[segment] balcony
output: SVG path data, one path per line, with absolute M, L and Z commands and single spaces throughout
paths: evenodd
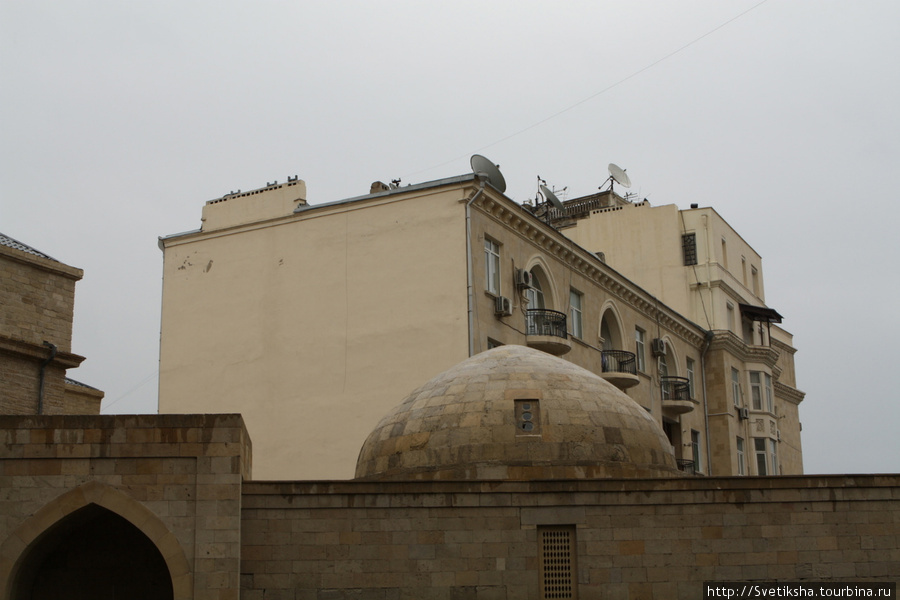
M 662 409 L 669 414 L 678 415 L 691 412 L 699 402 L 691 398 L 689 379 L 682 377 L 676 377 L 671 376 L 660 378 L 660 384 L 662 392 Z
M 602 369 L 601 377 L 614 385 L 621 390 L 625 390 L 631 388 L 639 383 L 636 366 L 636 358 L 634 353 L 620 350 L 603 350 L 601 353 Z
M 680 459 L 676 459 L 676 463 L 678 470 L 690 475 L 696 475 L 700 474 L 696 471 L 695 462 L 692 460 Z
M 571 350 L 571 343 L 568 338 L 565 313 L 544 309 L 527 309 L 526 314 L 526 342 L 528 346 L 559 356 L 565 354 Z

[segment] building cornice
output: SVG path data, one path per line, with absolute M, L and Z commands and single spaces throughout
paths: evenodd
M 481 195 L 474 204 L 481 212 L 494 219 L 518 235 L 532 242 L 547 254 L 565 263 L 576 272 L 597 284 L 619 300 L 651 319 L 659 319 L 660 324 L 691 345 L 698 347 L 703 343 L 705 331 L 698 325 L 688 320 L 603 262 L 594 254 L 578 245 L 569 238 L 538 219 L 519 205 L 504 197 L 487 193 Z
M 0 335 L 0 352 L 8 353 L 21 357 L 37 360 L 46 360 L 49 354 L 49 350 L 46 346 L 12 338 L 4 335 Z M 51 364 L 65 368 L 77 368 L 86 358 L 70 352 L 58 351 L 54 359 Z
M 76 281 L 81 280 L 83 276 L 83 269 L 70 266 L 52 259 L 39 256 L 4 246 L 0 246 L 0 255 L 14 261 L 39 268 L 43 270 L 63 276 Z
M 805 397 L 805 393 L 790 386 L 776 381 L 774 385 L 774 392 L 776 397 L 790 402 L 794 404 L 800 404 Z
M 723 350 L 745 362 L 762 364 L 771 369 L 773 376 L 777 379 L 781 373 L 781 369 L 776 365 L 780 355 L 778 351 L 771 347 L 748 345 L 735 334 L 729 331 L 715 331 L 710 345 L 710 351 Z

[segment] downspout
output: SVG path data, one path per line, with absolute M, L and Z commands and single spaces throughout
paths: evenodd
M 41 365 L 39 379 L 39 396 L 38 401 L 37 414 L 43 414 L 43 407 L 45 375 L 45 368 L 56 358 L 58 351 L 58 347 L 48 341 L 44 341 L 43 344 L 50 348 L 50 355 Z
M 712 468 L 710 436 L 709 421 L 708 402 L 706 384 L 705 362 L 706 354 L 710 346 L 713 335 L 713 331 L 706 331 L 704 343 L 704 347 L 701 353 L 701 378 L 703 394 L 704 412 L 704 421 L 706 438 L 707 460 L 709 476 L 713 476 Z
M 473 270 L 473 255 L 471 245 L 471 205 L 483 192 L 485 186 L 486 180 L 482 179 L 479 190 L 467 202 L 465 208 L 466 230 L 467 279 L 467 299 L 468 321 L 468 357 L 474 356 L 474 293 Z

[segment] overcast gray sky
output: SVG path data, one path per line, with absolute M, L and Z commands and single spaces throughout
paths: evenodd
M 767 304 L 780 312 L 795 338 L 798 386 L 808 394 L 800 409 L 806 473 L 900 472 L 900 387 L 893 381 L 900 338 L 900 245 L 895 234 L 900 218 L 900 4 L 894 0 L 705 0 L 370 2 L 0 0 L 0 231 L 85 271 L 77 290 L 73 351 L 88 357 L 70 376 L 106 391 L 104 413 L 156 412 L 162 262 L 157 237 L 198 228 L 202 203 L 236 189 L 249 190 L 296 174 L 307 182 L 311 205 L 364 194 L 373 180 L 415 183 L 469 172 L 468 155 L 479 151 L 501 165 L 512 199 L 533 198 L 537 174 L 575 198 L 603 185 L 609 161 L 627 169 L 635 192 L 653 204 L 713 206 L 763 257 Z

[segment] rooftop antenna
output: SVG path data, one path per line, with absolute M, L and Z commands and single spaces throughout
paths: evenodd
M 533 212 L 538 218 L 542 218 L 549 224 L 551 219 L 550 214 L 550 206 L 562 211 L 564 210 L 564 206 L 555 193 L 548 188 L 545 181 L 538 174 L 537 178 L 538 182 L 538 191 L 535 200 L 535 209 Z
M 503 194 L 506 189 L 506 182 L 498 166 L 484 156 L 477 154 L 473 154 L 470 159 L 470 164 L 473 172 L 477 175 L 485 176 L 490 184 Z
M 607 181 L 610 183 L 610 191 L 614 191 L 614 183 L 618 183 L 626 189 L 631 187 L 631 181 L 625 170 L 613 163 L 608 164 L 608 171 L 610 175 Z

